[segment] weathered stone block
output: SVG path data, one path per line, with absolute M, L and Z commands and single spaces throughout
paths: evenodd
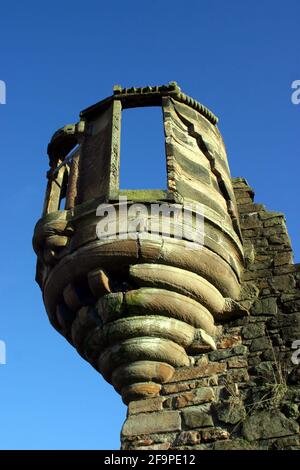
M 251 204 L 252 202 L 252 201 L 251 197 L 247 197 L 239 196 L 241 197 L 237 197 L 237 203 L 242 205 L 247 204 Z
M 215 407 L 218 419 L 222 422 L 229 424 L 236 424 L 245 419 L 246 415 L 246 411 L 241 398 L 235 397 L 230 399 L 230 400 L 226 402 L 222 402 L 218 403 Z
M 163 403 L 164 399 L 161 397 L 154 397 L 156 398 L 151 398 L 143 400 L 139 400 L 130 402 L 128 408 L 128 413 L 130 414 L 134 414 L 148 412 L 159 411 L 163 409 Z
M 299 432 L 299 425 L 294 421 L 285 417 L 281 412 L 277 410 L 271 411 L 263 411 L 257 412 L 247 418 L 243 424 L 242 431 L 245 438 L 250 442 L 261 439 L 267 439 L 292 435 Z
M 241 344 L 241 342 L 242 340 L 240 335 L 230 335 L 232 336 L 227 336 L 222 338 L 217 344 L 217 348 L 220 349 L 226 349 L 231 348 L 237 345 Z
M 249 281 L 263 278 L 271 278 L 272 276 L 272 270 L 270 269 L 258 269 L 260 270 L 250 271 L 246 271 L 243 275 L 243 281 Z
M 292 312 L 290 313 L 299 312 L 300 312 L 300 299 L 296 299 L 298 300 L 292 300 L 284 303 L 284 309 L 286 313 Z
M 260 216 L 261 220 L 265 221 L 269 220 L 273 220 L 275 218 L 279 218 L 284 221 L 284 214 L 280 212 L 272 211 L 262 211 L 264 212 L 260 212 Z
M 200 433 L 196 431 L 183 431 L 185 432 L 181 432 L 177 438 L 174 444 L 177 446 L 188 445 L 192 445 L 199 444 L 201 439 L 200 438 Z
M 252 368 L 251 373 L 256 375 L 261 379 L 263 383 L 271 383 L 271 384 L 276 382 L 275 372 L 275 368 L 273 366 L 273 362 L 269 361 L 264 361 L 266 362 L 261 362 L 254 367 Z M 274 361 L 274 356 L 273 359 Z
M 171 444 L 167 442 L 163 443 L 153 444 L 149 444 L 149 446 L 139 446 L 135 449 L 140 450 L 148 450 L 146 451 L 153 450 L 166 450 L 170 449 Z M 132 450 L 132 448 L 129 449 Z
M 216 428 L 207 430 L 201 432 L 201 440 L 205 442 L 220 440 L 224 440 L 229 439 L 230 435 L 228 431 L 224 429 L 220 428 Z
M 164 395 L 171 394 L 175 394 L 184 391 L 194 390 L 194 389 L 202 387 L 207 387 L 214 386 L 218 385 L 218 376 L 216 375 L 211 375 L 213 376 L 203 378 L 198 380 L 183 382 L 179 382 L 168 384 L 163 384 L 161 393 Z
M 248 325 L 244 327 L 243 326 L 242 334 L 245 339 L 251 339 L 259 337 L 264 335 L 265 333 L 265 326 L 262 324 L 256 323 L 252 323 Z
M 253 340 L 250 346 L 250 350 L 251 352 L 262 351 L 265 349 L 271 348 L 270 347 L 270 340 L 265 336 L 261 336 L 263 337 L 253 339 Z
M 267 259 L 269 260 L 258 262 L 254 262 L 249 265 L 248 269 L 252 272 L 257 272 L 262 270 L 266 270 L 272 267 L 273 265 L 273 260 L 271 259 Z
M 169 398 L 165 401 L 164 405 L 167 409 L 167 407 L 171 407 L 174 409 L 182 408 L 188 406 L 211 402 L 215 399 L 215 395 L 213 389 L 204 387 L 191 392 L 182 393 L 181 395 Z
M 294 289 L 296 285 L 295 280 L 293 276 L 289 274 L 285 275 L 274 276 L 270 281 L 270 283 L 274 290 L 281 292 L 288 292 Z
M 233 358 L 229 358 L 227 362 L 228 368 L 244 368 L 248 366 L 248 362 L 245 358 L 241 357 L 231 357 Z
M 257 213 L 251 213 L 249 214 L 245 214 L 242 219 L 242 222 L 243 230 L 250 229 L 254 229 L 261 226 L 262 224 L 261 220 L 259 218 Z
M 254 315 L 276 315 L 278 311 L 277 302 L 277 298 L 275 297 L 269 297 L 265 298 L 259 299 L 255 301 L 251 308 L 251 314 Z
M 224 360 L 230 357 L 237 355 L 245 355 L 247 352 L 247 348 L 243 345 L 241 344 L 236 346 L 232 348 L 226 349 L 217 350 L 210 353 L 209 354 L 209 359 L 213 361 Z
M 278 439 L 273 443 L 272 448 L 278 450 L 299 450 L 300 442 L 299 436 L 292 436 L 290 437 L 282 438 Z
M 263 228 L 261 227 L 256 227 L 258 228 L 246 229 L 248 230 L 243 230 L 243 236 L 246 238 L 251 238 L 262 237 L 263 235 Z
M 290 252 L 286 251 L 288 252 L 283 252 L 275 254 L 274 259 L 274 266 L 279 266 L 283 265 L 290 264 L 293 262 L 293 257 L 292 252 Z
M 295 272 L 295 266 L 292 264 L 285 264 L 287 265 L 283 265 L 275 267 L 274 267 L 273 271 L 274 275 L 279 275 L 293 273 Z
M 147 434 L 159 432 L 176 431 L 181 430 L 181 422 L 180 415 L 178 411 L 164 411 L 162 412 L 146 413 L 142 413 L 135 415 L 130 415 L 124 424 L 122 431 L 122 434 L 124 437 L 143 434 Z
M 182 414 L 183 424 L 188 428 L 194 428 L 209 427 L 214 425 L 212 417 L 207 412 L 203 412 L 203 408 L 199 407 L 201 408 L 195 406 L 183 411 Z
M 238 438 L 238 439 L 218 441 L 214 443 L 213 450 L 221 450 L 219 451 L 226 450 L 256 450 L 256 449 L 255 445 L 251 444 L 247 441 L 243 439 Z
M 226 364 L 219 363 L 211 363 L 207 365 L 185 368 L 178 368 L 175 372 L 174 376 L 172 378 L 172 382 L 177 382 L 195 379 L 195 378 L 208 377 L 214 374 L 223 373 L 226 369 Z
M 248 382 L 249 380 L 249 375 L 247 369 L 243 368 L 236 368 L 232 369 L 229 369 L 227 372 L 226 376 L 228 380 L 228 381 L 235 382 Z

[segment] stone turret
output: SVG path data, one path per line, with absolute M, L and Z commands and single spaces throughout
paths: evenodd
M 261 394 L 256 379 L 262 373 L 279 378 L 278 366 L 285 357 L 289 374 L 299 378 L 289 357 L 291 338 L 279 340 L 285 332 L 276 314 L 290 301 L 294 312 L 294 300 L 299 298 L 299 269 L 292 263 L 291 250 L 282 217 L 254 204 L 252 191 L 243 179 L 231 179 L 223 140 L 217 127 L 217 119 L 206 107 L 182 93 L 175 81 L 166 86 L 138 88 L 114 87 L 113 95 L 82 111 L 79 123 L 66 126 L 55 133 L 48 147 L 50 169 L 43 214 L 36 226 L 33 242 L 38 258 L 36 279 L 42 289 L 45 306 L 51 323 L 116 390 L 129 407 L 129 415 L 122 432 L 124 448 L 161 448 L 246 448 L 260 445 L 260 439 L 273 445 L 277 438 L 298 433 L 298 423 L 277 407 L 267 410 L 255 409 L 250 416 L 246 409 L 252 393 Z M 119 190 L 121 117 L 123 109 L 144 106 L 161 106 L 164 126 L 167 175 L 167 190 Z M 266 440 L 260 429 L 256 436 L 248 419 L 266 421 L 266 414 L 286 430 Z M 290 397 L 285 406 L 290 414 Z M 269 382 L 263 381 L 262 390 Z

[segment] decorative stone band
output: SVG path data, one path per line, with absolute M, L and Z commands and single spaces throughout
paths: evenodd
M 243 310 L 233 299 L 239 296 L 239 281 L 231 266 L 222 258 L 205 247 L 186 250 L 185 241 L 173 239 L 149 240 L 143 236 L 135 240 L 114 240 L 90 242 L 61 257 L 47 274 L 43 284 L 44 301 L 51 323 L 75 346 L 79 353 L 97 369 L 121 394 L 125 403 L 133 399 L 159 394 L 161 384 L 169 380 L 175 368 L 189 365 L 192 360 L 188 354 L 210 351 L 216 348 L 214 339 L 218 332 L 213 319 L 222 320 L 243 314 Z M 66 227 L 61 220 L 56 222 L 55 228 Z M 50 238 L 55 236 L 48 226 L 46 230 Z M 118 283 L 121 275 L 122 284 Z
M 142 238 L 138 240 L 97 241 L 82 247 L 75 252 L 63 257 L 57 265 L 50 271 L 44 286 L 44 298 L 48 314 L 52 315 L 62 291 L 66 285 L 75 279 L 84 277 L 89 272 L 101 267 L 104 270 L 117 271 L 138 263 L 157 263 L 176 267 L 200 275 L 221 292 L 223 296 L 238 299 L 240 289 L 238 280 L 233 270 L 223 259 L 204 247 L 200 250 L 187 250 L 182 240 L 166 240 L 158 242 Z
M 138 264 L 130 267 L 129 275 L 138 286 L 146 286 L 157 287 L 188 296 L 201 304 L 215 315 L 224 310 L 224 299 L 220 292 L 210 283 L 200 276 L 191 272 L 178 268 L 172 266 L 155 264 Z
M 185 239 L 177 240 L 164 235 L 163 228 L 167 226 L 170 230 L 170 235 L 178 233 L 178 223 L 175 224 L 171 217 L 163 221 L 163 216 L 161 212 L 157 216 L 151 215 L 150 203 L 143 203 L 149 215 L 144 217 L 141 232 L 148 227 L 158 227 L 160 237 L 153 240 L 140 238 L 137 251 L 141 250 L 147 254 L 147 250 L 153 250 L 160 257 L 166 254 L 167 247 L 171 248 L 173 243 L 185 253 L 184 258 L 192 253 L 193 257 L 201 256 L 200 251 L 206 248 L 216 255 L 222 258 L 232 269 L 238 280 L 241 279 L 243 260 L 242 246 L 238 237 L 228 224 L 214 213 L 211 209 L 203 206 L 204 213 L 199 214 L 192 212 L 189 218 L 184 217 L 179 231 Z M 93 242 L 100 244 L 97 235 L 97 225 L 101 218 L 96 215 L 97 201 L 90 206 L 81 207 L 73 210 L 55 212 L 44 216 L 37 224 L 33 240 L 34 248 L 40 259 L 44 259 L 47 264 L 54 265 L 63 257 Z M 107 215 L 105 220 L 110 231 L 106 233 L 113 238 L 115 234 L 124 236 L 122 230 L 124 218 L 121 214 L 120 206 L 117 202 L 114 206 L 112 221 Z M 196 220 L 199 215 L 203 221 L 198 228 L 202 233 L 196 232 L 198 245 L 191 243 L 195 234 Z M 167 204 L 171 213 L 173 209 L 173 204 Z M 128 202 L 126 212 L 130 209 L 132 203 Z M 124 225 L 128 227 L 127 216 Z M 141 261 L 146 262 L 145 255 Z M 176 203 L 176 210 L 180 207 Z M 151 258 L 151 263 L 156 261 Z M 138 257 L 135 252 L 134 258 Z M 182 209 L 186 208 L 182 204 Z M 168 260 L 165 264 L 169 264 Z

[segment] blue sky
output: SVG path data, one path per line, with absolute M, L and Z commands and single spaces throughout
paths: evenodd
M 40 216 L 46 182 L 47 159 L 46 148 L 52 133 L 64 124 L 77 121 L 79 110 L 111 94 L 113 83 L 128 86 L 158 85 L 175 79 L 184 91 L 209 107 L 220 119 L 219 127 L 226 143 L 232 175 L 246 177 L 255 190 L 257 202 L 263 202 L 270 209 L 285 212 L 297 262 L 300 260 L 299 222 L 299 169 L 300 106 L 291 104 L 291 83 L 300 78 L 299 62 L 300 42 L 299 18 L 300 2 L 216 0 L 212 1 L 141 1 L 87 2 L 53 0 L 49 2 L 0 2 L 0 79 L 7 84 L 7 105 L 0 105 L 1 210 L 0 337 L 7 344 L 7 365 L 0 365 L 0 449 L 118 449 L 119 433 L 127 411 L 117 394 L 48 324 L 38 286 L 34 282 L 35 256 L 31 247 L 31 238 L 35 222 Z M 154 174 L 150 186 L 164 186 L 160 160 L 154 162 L 156 170 L 152 171 L 147 157 L 151 152 L 139 143 L 145 171 L 137 170 L 132 161 L 124 162 L 124 186 L 132 186 L 138 179 L 141 187 L 149 185 L 149 173 Z M 129 117 L 127 123 L 131 138 L 136 130 L 144 130 Z

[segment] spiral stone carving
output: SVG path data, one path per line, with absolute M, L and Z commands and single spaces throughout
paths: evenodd
M 223 142 L 211 113 L 194 100 L 184 99 L 179 87 L 172 82 L 169 86 L 138 89 L 116 88 L 113 96 L 83 111 L 80 123 L 57 131 L 49 145 L 50 169 L 43 216 L 36 225 L 33 243 L 38 257 L 37 280 L 43 292 L 44 303 L 51 323 L 77 350 L 121 395 L 125 404 L 136 398 L 158 395 L 162 384 L 170 380 L 176 368 L 191 365 L 194 360 L 192 355 L 215 349 L 219 325 L 228 318 L 245 314 L 238 303 L 241 273 L 243 268 L 243 253 L 236 207 Z M 122 108 L 144 105 L 162 105 L 164 119 L 168 181 L 168 191 L 119 191 L 120 128 Z M 175 219 L 167 220 L 166 214 L 151 215 L 152 203 L 167 204 L 171 212 L 183 208 L 188 202 L 191 213 L 188 222 L 181 220 L 184 237 L 176 237 L 178 226 Z M 137 202 L 142 204 L 146 211 L 137 226 L 124 232 L 122 227 L 130 221 L 130 210 Z M 196 224 L 200 202 L 202 210 L 201 243 L 191 236 Z M 96 227 L 104 218 L 107 226 L 106 236 L 100 237 Z M 97 208 L 104 203 L 113 209 L 106 215 L 97 216 Z M 153 224 L 157 227 L 155 238 L 149 227 Z M 60 209 L 60 202 L 66 196 L 66 206 Z M 126 201 L 118 199 L 120 195 L 127 196 Z M 169 234 L 163 229 L 169 223 Z M 198 209 L 192 207 L 196 202 Z

